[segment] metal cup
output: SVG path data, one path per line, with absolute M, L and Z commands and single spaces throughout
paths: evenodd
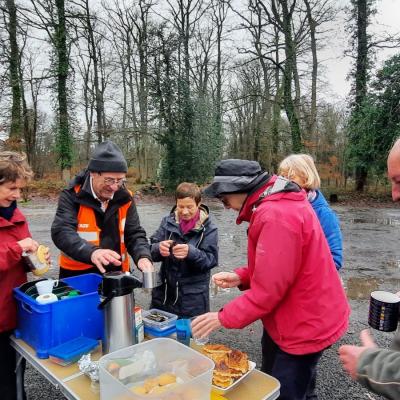
M 142 282 L 143 288 L 148 289 L 152 289 L 157 286 L 159 286 L 159 284 L 157 282 L 157 272 L 155 271 L 146 271 L 144 272 L 143 273 L 143 280 Z

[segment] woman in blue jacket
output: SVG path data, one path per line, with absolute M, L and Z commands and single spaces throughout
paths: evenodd
M 161 262 L 161 275 L 163 282 L 162 286 L 152 289 L 152 307 L 176 314 L 181 318 L 188 318 L 209 312 L 209 292 L 210 270 L 218 264 L 218 235 L 217 228 L 210 218 L 208 208 L 201 203 L 201 192 L 196 184 L 183 182 L 176 188 L 176 204 L 169 215 L 163 218 L 158 229 L 151 237 L 151 254 L 154 262 Z
M 307 192 L 308 199 L 318 217 L 328 243 L 337 271 L 342 267 L 342 236 L 338 219 L 334 211 L 331 209 L 321 191 L 319 190 L 320 186 L 320 178 L 316 168 L 312 157 L 306 154 L 292 154 L 285 158 L 281 163 L 278 170 L 279 174 L 295 182 Z

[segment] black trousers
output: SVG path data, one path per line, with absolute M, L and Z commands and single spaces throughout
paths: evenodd
M 9 338 L 13 331 L 7 331 L 5 332 L 0 332 L 0 398 L 3 400 L 16 400 L 17 398 L 16 375 L 15 371 L 16 367 L 16 352 L 10 344 Z M 22 379 L 23 379 L 25 367 L 25 359 L 23 359 L 19 367 L 22 369 Z M 25 393 L 24 394 L 24 398 L 26 398 Z
M 315 392 L 317 365 L 323 351 L 315 353 L 303 355 L 293 355 L 282 351 L 270 337 L 264 329 L 262 340 L 262 364 L 261 371 L 271 375 L 280 381 L 281 387 L 279 400 L 306 400 L 317 399 Z

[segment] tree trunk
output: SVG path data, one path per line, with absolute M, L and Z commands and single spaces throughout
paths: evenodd
M 309 120 L 309 134 L 312 140 L 314 140 L 316 135 L 317 108 L 317 87 L 318 65 L 317 51 L 316 34 L 316 22 L 313 18 L 312 14 L 309 0 L 303 0 L 306 6 L 308 23 L 309 23 L 310 33 L 312 60 L 312 70 L 311 93 L 311 102 Z
M 280 58 L 279 55 L 279 33 L 278 29 L 274 28 L 275 34 L 274 42 L 275 46 L 275 59 L 276 63 L 274 71 L 275 91 L 274 102 L 273 106 L 272 129 L 272 158 L 271 163 L 273 171 L 276 173 L 278 169 L 278 165 L 279 133 L 279 127 L 281 116 L 280 117 L 281 109 L 281 92 L 282 92 L 280 80 L 280 70 L 278 66 Z
M 88 34 L 88 40 L 89 54 L 93 61 L 93 81 L 95 93 L 96 114 L 97 130 L 97 135 L 98 143 L 102 142 L 104 138 L 105 129 L 104 118 L 104 107 L 103 90 L 102 92 L 99 76 L 99 63 L 96 45 L 93 30 L 88 0 L 85 1 L 86 21 L 86 27 Z
M 359 111 L 367 94 L 368 72 L 368 39 L 367 30 L 369 14 L 368 3 L 369 0 L 355 0 L 357 9 L 357 52 L 355 76 L 355 93 L 353 115 L 356 115 Z M 355 181 L 356 179 L 356 191 L 363 192 L 366 183 L 368 172 L 367 168 L 361 165 L 356 168 Z M 363 132 L 359 132 L 355 134 L 358 138 Z
M 356 84 L 355 85 L 355 109 L 358 110 L 364 100 L 367 93 L 368 71 L 368 37 L 367 33 L 368 17 L 368 6 L 367 4 L 368 0 L 356 0 L 357 8 L 357 53 L 355 77 Z
M 358 167 L 355 172 L 356 184 L 356 191 L 361 192 L 363 192 L 367 181 L 367 169 L 364 167 Z
M 292 96 L 292 83 L 295 59 L 295 51 L 296 51 L 292 35 L 292 31 L 291 27 L 292 23 L 292 11 L 289 13 L 288 0 L 282 0 L 280 1 L 282 8 L 282 26 L 285 39 L 285 54 L 286 58 L 283 77 L 284 105 L 291 129 L 292 143 L 292 150 L 295 152 L 300 152 L 302 148 L 300 125 L 298 117 L 296 113 L 295 106 Z
M 12 102 L 11 117 L 10 138 L 12 139 L 20 139 L 22 136 L 23 125 L 22 121 L 21 104 L 21 91 L 19 75 L 19 67 L 20 59 L 17 38 L 17 9 L 14 0 L 6 0 L 6 4 L 9 17 L 8 24 L 8 28 L 10 47 L 9 66 L 11 93 L 12 91 Z
M 56 26 L 55 39 L 57 58 L 57 87 L 58 109 L 58 129 L 57 144 L 59 156 L 59 160 L 62 171 L 62 175 L 64 180 L 70 175 L 70 171 L 72 164 L 72 140 L 69 129 L 68 109 L 67 90 L 67 84 L 69 61 L 68 57 L 66 24 L 65 13 L 65 7 L 64 0 L 56 0 L 58 23 Z

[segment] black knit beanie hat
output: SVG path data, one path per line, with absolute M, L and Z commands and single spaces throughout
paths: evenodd
M 94 150 L 91 158 L 88 165 L 88 170 L 94 172 L 127 172 L 127 164 L 125 159 L 120 149 L 116 144 L 111 141 L 106 141 L 99 144 Z
M 213 182 L 202 192 L 209 197 L 218 197 L 223 194 L 234 193 L 249 193 L 254 189 L 262 182 L 267 181 L 271 176 L 261 168 L 260 164 L 256 161 L 236 159 L 227 159 L 219 162 L 216 167 Z

